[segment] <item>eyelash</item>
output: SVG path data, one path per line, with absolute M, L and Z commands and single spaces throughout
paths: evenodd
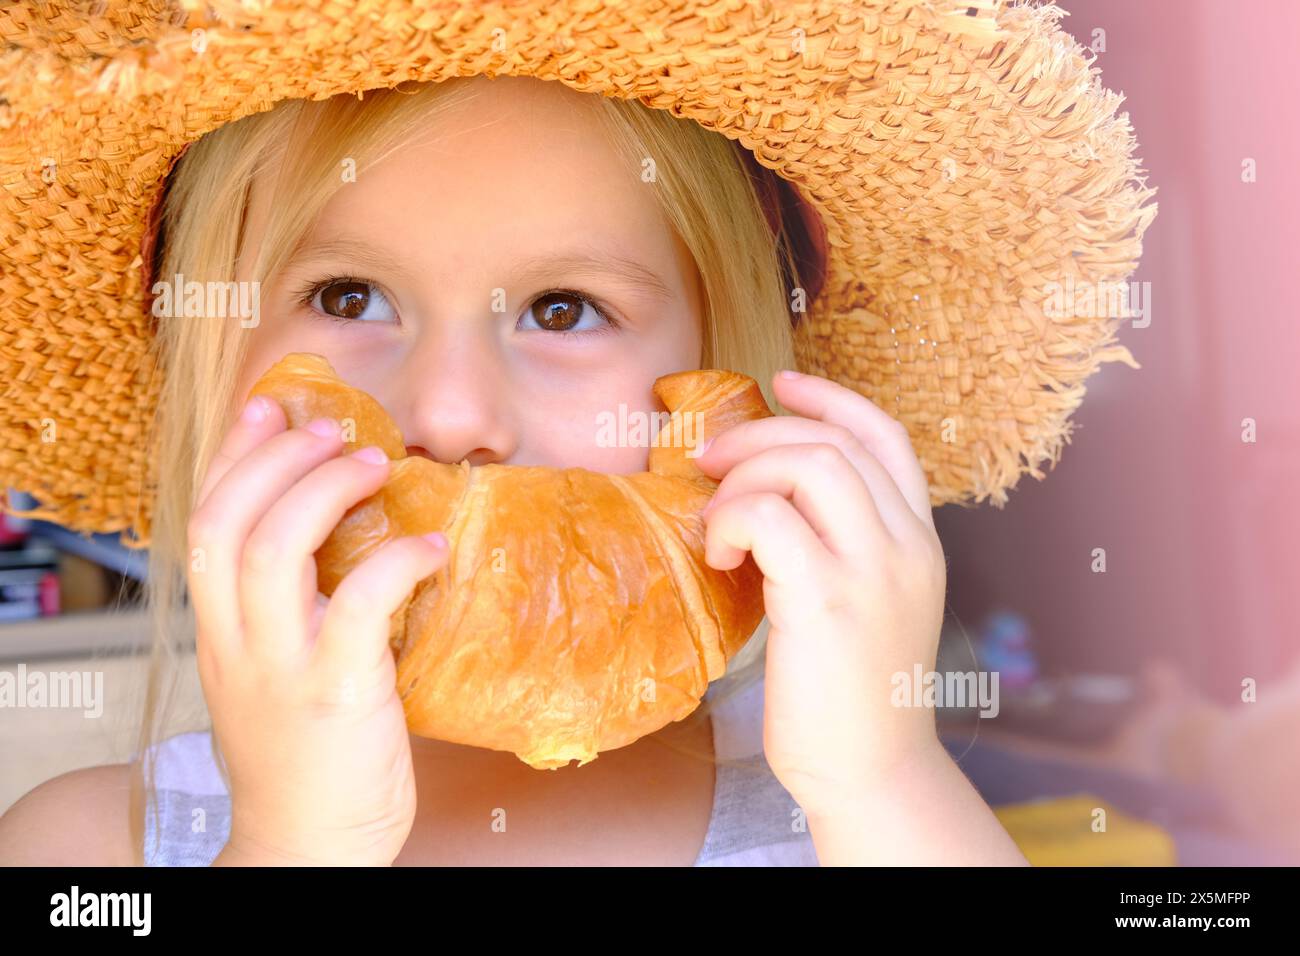
M 608 323 L 595 329 L 577 330 L 553 330 L 547 334 L 568 337 L 593 336 L 617 331 L 622 325 L 601 302 L 583 293 L 570 289 L 555 288 L 545 290 L 534 297 L 533 301 L 555 294 L 569 295 L 591 306 Z M 379 290 L 391 304 L 393 299 L 375 282 L 358 276 L 346 275 L 331 275 L 299 288 L 296 293 L 298 304 L 309 309 L 317 293 L 333 284 L 350 283 L 370 286 Z M 358 321 L 317 311 L 319 317 L 341 324 L 349 324 Z

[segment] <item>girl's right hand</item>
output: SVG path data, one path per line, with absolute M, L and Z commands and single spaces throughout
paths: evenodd
M 388 865 L 399 855 L 415 820 L 416 794 L 410 745 L 389 642 L 389 619 L 418 582 L 441 567 L 449 554 L 445 542 L 407 536 L 387 543 L 350 572 L 328 600 L 318 594 L 314 554 L 350 507 L 379 490 L 391 467 L 379 449 L 364 449 L 345 457 L 338 423 L 327 418 L 288 430 L 284 411 L 275 401 L 253 397 L 215 456 L 188 524 L 189 590 L 197 621 L 197 660 L 201 683 L 230 779 L 232 818 L 225 859 L 287 864 Z

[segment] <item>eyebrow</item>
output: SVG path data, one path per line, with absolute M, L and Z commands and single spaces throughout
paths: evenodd
M 641 288 L 657 299 L 670 301 L 673 293 L 662 277 L 639 261 L 614 251 L 595 248 L 578 248 L 557 253 L 545 253 L 532 256 L 514 264 L 511 271 L 515 282 L 538 282 L 558 273 L 594 278 L 610 279 L 629 287 Z M 400 256 L 372 243 L 344 236 L 299 244 L 290 256 L 288 262 L 295 263 L 318 258 L 338 258 L 352 260 L 365 267 L 410 280 L 416 279 L 415 273 Z
M 405 266 L 400 258 L 368 243 L 345 237 L 323 239 L 312 242 L 302 241 L 293 250 L 287 260 L 286 265 L 315 259 L 330 258 L 350 259 L 370 269 L 381 270 L 405 279 L 415 279 L 414 273 Z

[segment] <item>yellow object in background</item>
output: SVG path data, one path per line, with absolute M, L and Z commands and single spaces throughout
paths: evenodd
M 1092 794 L 1080 794 L 1068 797 L 1046 799 L 995 807 L 994 813 L 1030 863 L 1035 866 L 1177 866 L 1175 843 L 1169 833 L 1157 825 L 1123 813 Z

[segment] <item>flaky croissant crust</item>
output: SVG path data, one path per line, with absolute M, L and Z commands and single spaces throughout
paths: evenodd
M 269 369 L 251 390 L 281 403 L 292 428 L 326 415 L 342 423 L 348 451 L 376 444 L 393 460 L 391 475 L 381 490 L 350 509 L 317 554 L 318 589 L 327 597 L 350 570 L 390 539 L 441 530 L 452 549 L 446 567 L 420 583 L 392 619 L 391 642 L 397 665 L 397 686 L 412 734 L 509 752 L 538 769 L 585 763 L 689 715 L 762 619 L 761 575 L 750 557 L 732 572 L 717 571 L 705 564 L 702 510 L 717 486 L 692 461 L 699 444 L 739 422 L 772 415 L 753 379 L 723 370 L 688 371 L 660 377 L 653 389 L 670 414 L 649 452 L 647 472 L 623 475 L 535 466 L 446 464 L 407 455 L 399 429 L 375 398 L 340 381 L 325 358 L 294 352 Z

